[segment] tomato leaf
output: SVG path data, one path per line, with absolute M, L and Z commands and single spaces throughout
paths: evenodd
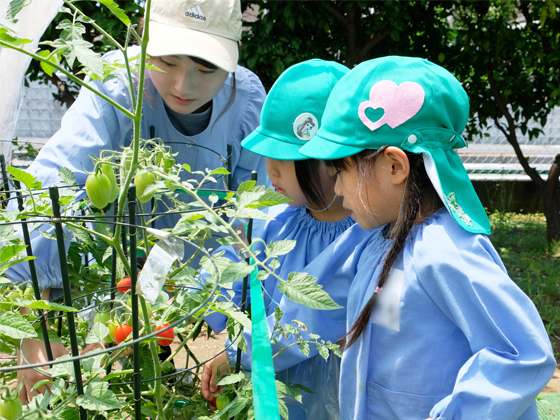
M 273 258 L 282 255 L 284 255 L 291 251 L 296 245 L 297 241 L 293 240 L 281 240 L 279 241 L 272 241 L 267 245 L 265 245 L 265 252 L 268 258 Z
M 86 338 L 86 344 L 103 344 L 104 340 L 109 334 L 109 328 L 100 322 L 96 322 Z
M 32 301 L 24 299 L 18 299 L 18 305 L 23 306 L 33 309 L 53 310 L 67 312 L 77 312 L 77 309 L 60 304 L 43 300 L 36 301 Z
M 291 272 L 288 277 L 288 281 L 282 282 L 278 285 L 279 291 L 283 293 L 291 300 L 295 303 L 299 303 L 313 309 L 324 310 L 333 310 L 342 308 L 323 290 L 321 285 L 316 284 L 317 279 L 316 278 L 305 273 L 297 273 Z
M 24 171 L 14 167 L 8 166 L 7 170 L 13 177 L 13 179 L 22 183 L 29 189 L 35 189 L 37 190 L 42 188 L 42 183 L 36 180 L 36 178 L 30 174 Z
M 62 166 L 59 170 L 59 177 L 65 185 L 70 186 L 76 184 L 76 179 L 73 173 L 70 169 L 63 167 Z
M 245 378 L 245 373 L 241 372 L 227 376 L 218 382 L 217 385 L 220 386 L 228 385 L 240 382 L 242 380 Z
M 11 338 L 15 339 L 32 338 L 37 337 L 37 333 L 26 318 L 24 318 L 20 315 L 7 312 L 0 314 L 0 334 L 3 334 Z
M 6 18 L 9 19 L 14 19 L 15 17 L 23 8 L 31 3 L 31 0 L 12 0 L 9 4 L 6 13 Z
M 124 405 L 123 403 L 119 402 L 115 394 L 108 388 L 108 384 L 103 382 L 98 382 L 86 386 L 84 390 L 84 394 L 79 396 L 76 401 L 78 405 L 88 410 L 101 411 L 106 411 L 110 410 L 121 409 Z
M 119 8 L 117 4 L 112 0 L 98 0 L 101 4 L 105 5 L 117 18 L 127 26 L 131 24 L 130 20 L 123 10 Z

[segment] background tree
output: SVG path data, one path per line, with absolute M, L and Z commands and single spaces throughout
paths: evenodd
M 79 86 L 71 81 L 61 80 L 55 72 L 50 76 L 42 70 L 39 62 L 32 60 L 26 75 L 30 81 L 38 80 L 44 83 L 51 83 L 58 88 L 58 92 L 53 95 L 55 99 L 69 107 L 75 100 L 79 91 Z M 81 1 L 75 3 L 76 7 L 92 18 L 104 30 L 120 42 L 123 42 L 122 36 L 126 29 L 125 25 L 111 13 L 109 9 L 97 2 Z M 84 23 L 85 31 L 83 35 L 84 40 L 93 44 L 93 51 L 102 54 L 111 50 L 115 47 L 109 43 L 91 25 Z M 130 17 L 133 24 L 137 24 L 144 13 L 143 9 L 136 0 L 119 0 L 118 5 Z M 53 41 L 59 38 L 63 29 L 59 26 L 64 19 L 68 19 L 68 14 L 59 13 L 44 33 L 41 42 Z M 72 70 L 64 60 L 65 68 L 72 71 L 75 75 L 83 80 L 84 75 L 79 73 L 81 68 L 76 61 Z
M 261 79 L 266 88 L 270 88 L 278 76 L 288 67 L 295 63 L 314 58 L 337 61 L 351 68 L 363 61 L 389 54 L 412 55 L 411 45 L 415 43 L 418 50 L 438 50 L 442 42 L 442 25 L 446 25 L 444 14 L 436 13 L 434 9 L 449 10 L 450 2 L 365 2 L 332 1 L 264 2 L 246 3 L 247 7 L 255 3 L 259 8 L 258 20 L 251 24 L 251 30 L 245 33 L 241 63 L 255 72 Z
M 560 20 L 557 13 L 560 0 L 506 1 L 495 2 L 476 2 L 456 4 L 452 14 L 453 19 L 448 32 L 446 54 L 442 64 L 455 74 L 465 85 L 470 97 L 472 119 L 467 129 L 470 137 L 482 134 L 489 125 L 496 125 L 512 146 L 521 165 L 526 173 L 536 185 L 544 205 L 544 212 L 547 222 L 547 238 L 549 242 L 560 240 L 560 154 L 555 157 L 546 180 L 531 165 L 529 157 L 524 155 L 519 144 L 517 130 L 533 139 L 543 133 L 539 127 L 529 128 L 529 122 L 536 121 L 543 127 L 551 110 L 560 104 Z

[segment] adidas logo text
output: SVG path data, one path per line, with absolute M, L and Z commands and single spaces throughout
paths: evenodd
M 185 11 L 185 16 L 194 18 L 206 21 L 206 18 L 201 9 L 199 5 L 195 6 L 197 7 L 190 8 L 186 13 Z

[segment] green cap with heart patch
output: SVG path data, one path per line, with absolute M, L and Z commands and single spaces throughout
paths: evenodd
M 309 158 L 299 153 L 299 148 L 316 135 L 321 123 L 328 97 L 336 84 L 350 69 L 336 62 L 313 59 L 295 65 L 286 70 L 278 79 L 271 89 L 264 103 L 261 114 L 261 125 L 241 142 L 241 146 L 259 155 L 278 160 L 303 160 Z
M 490 224 L 486 213 L 474 189 L 460 158 L 455 150 L 468 146 L 462 135 L 469 117 L 469 101 L 466 92 L 454 76 L 445 69 L 426 60 L 418 58 L 391 56 L 367 61 L 357 66 L 340 80 L 331 93 L 323 117 L 323 124 L 316 136 L 300 149 L 300 153 L 313 159 L 337 159 L 354 155 L 366 149 L 379 149 L 384 146 L 395 146 L 412 153 L 423 154 L 426 170 L 437 192 L 452 216 L 461 227 L 470 232 L 490 234 Z

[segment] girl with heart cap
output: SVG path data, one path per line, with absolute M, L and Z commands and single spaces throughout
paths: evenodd
M 266 158 L 268 175 L 276 190 L 292 200 L 288 204 L 272 207 L 268 214 L 272 220 L 256 221 L 252 238 L 259 238 L 268 243 L 290 240 L 295 242 L 295 248 L 288 253 L 277 257 L 280 265 L 276 272 L 281 279 L 288 280 L 291 272 L 308 272 L 306 266 L 320 258 L 320 253 L 355 223 L 350 217 L 350 212 L 342 207 L 342 201 L 334 192 L 334 177 L 329 175 L 324 162 L 306 158 L 298 150 L 315 134 L 320 126 L 327 99 L 334 86 L 349 70 L 338 63 L 314 59 L 295 65 L 284 72 L 271 89 L 263 107 L 260 126 L 241 143 L 243 147 Z M 290 383 L 297 383 L 311 389 L 313 393 L 303 392 L 302 404 L 289 396 L 285 399 L 290 419 L 325 419 L 338 418 L 338 375 L 340 360 L 337 356 L 330 356 L 326 362 L 313 345 L 309 355 L 304 355 L 296 345 L 284 350 L 273 360 L 277 379 Z M 322 285 L 341 308 L 333 311 L 318 311 L 289 301 L 279 289 L 279 282 L 273 275 L 263 281 L 265 306 L 270 330 L 274 329 L 277 306 L 286 314 L 294 310 L 298 311 L 297 315 L 282 317 L 282 324 L 296 319 L 306 324 L 310 333 L 316 333 L 316 323 L 339 333 L 338 337 L 345 332 L 345 316 L 346 294 L 354 273 L 347 274 L 342 263 L 337 268 L 336 282 Z M 217 367 L 229 359 L 235 361 L 238 347 L 231 345 L 225 353 L 207 364 L 202 377 L 202 388 L 205 396 L 210 399 L 217 389 L 213 384 Z M 241 365 L 246 370 L 251 371 L 252 347 L 251 331 L 244 330 L 247 352 L 242 354 Z M 217 313 L 204 318 L 215 332 L 225 329 L 227 319 L 224 315 Z M 362 238 L 370 234 L 360 228 L 347 242 L 346 252 L 351 252 Z M 264 259 L 267 254 L 262 241 L 254 241 L 254 250 Z M 240 301 L 243 281 L 233 283 L 236 303 Z M 294 342 L 293 337 L 277 337 L 280 344 L 287 347 Z M 233 249 L 224 247 L 226 257 L 238 261 Z M 280 351 L 279 345 L 273 345 L 272 355 Z M 333 261 L 322 261 L 320 265 L 325 266 Z M 327 313 L 317 320 L 318 313 Z
M 467 146 L 462 136 L 468 118 L 469 106 L 467 94 L 454 76 L 439 66 L 418 58 L 386 57 L 362 63 L 340 80 L 331 93 L 319 131 L 299 152 L 314 159 L 327 159 L 327 165 L 337 176 L 335 189 L 360 226 L 381 233 L 362 253 L 358 270 L 348 294 L 347 332 L 340 342 L 344 349 L 341 367 L 340 419 L 482 419 L 489 420 L 538 419 L 535 398 L 553 375 L 555 362 L 549 339 L 534 305 L 509 277 L 497 253 L 486 235 L 490 233 L 489 221 L 455 149 Z

